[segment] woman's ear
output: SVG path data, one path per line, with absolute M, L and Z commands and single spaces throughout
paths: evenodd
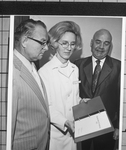
M 56 41 L 52 41 L 50 45 L 51 45 L 51 48 L 56 50 L 58 47 L 58 43 Z
M 54 42 L 54 46 L 56 50 L 58 47 L 58 43 L 56 42 Z

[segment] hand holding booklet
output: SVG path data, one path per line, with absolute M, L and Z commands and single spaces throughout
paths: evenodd
M 92 99 L 86 103 L 84 103 L 84 102 L 73 107 L 73 111 L 75 122 L 75 132 L 74 134 L 75 142 L 78 142 L 95 137 L 106 133 L 114 131 L 114 129 L 112 125 L 108 115 L 100 97 L 101 96 L 99 96 Z

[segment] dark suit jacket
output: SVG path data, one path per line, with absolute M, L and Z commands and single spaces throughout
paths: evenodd
M 119 112 L 120 94 L 120 78 L 121 62 L 118 60 L 107 56 L 102 69 L 98 83 L 98 85 L 95 93 L 94 96 L 91 89 L 93 69 L 92 64 L 92 57 L 83 58 L 75 61 L 75 64 L 78 66 L 79 70 L 79 77 L 81 81 L 80 88 L 80 97 L 83 98 L 92 98 L 98 96 L 100 96 L 104 104 L 109 116 L 111 121 L 112 121 L 114 127 L 117 128 L 118 128 L 119 124 Z
M 45 150 L 49 139 L 49 132 L 50 124 L 49 126 L 50 121 L 48 105 L 46 91 L 44 87 L 43 88 L 45 96 L 43 97 L 38 85 L 34 78 L 28 70 L 18 58 L 14 55 L 13 77 L 13 85 L 12 112 L 12 150 Z

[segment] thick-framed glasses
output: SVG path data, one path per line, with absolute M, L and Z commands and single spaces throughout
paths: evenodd
M 48 41 L 44 42 L 38 40 L 30 37 L 27 37 L 30 39 L 38 43 L 42 46 L 44 47 L 50 43 Z
M 70 46 L 71 49 L 73 49 L 77 46 L 76 45 L 75 43 L 70 43 L 66 41 L 61 43 L 59 42 L 58 42 L 62 47 L 66 49 Z

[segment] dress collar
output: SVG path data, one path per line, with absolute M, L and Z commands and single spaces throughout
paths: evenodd
M 59 68 L 64 68 L 68 66 L 72 66 L 70 67 L 75 68 L 75 65 L 73 64 L 68 60 L 67 63 L 64 64 L 62 63 L 61 62 L 56 56 L 55 54 L 52 59 L 52 61 L 51 59 L 53 66 L 52 64 L 52 69 Z

